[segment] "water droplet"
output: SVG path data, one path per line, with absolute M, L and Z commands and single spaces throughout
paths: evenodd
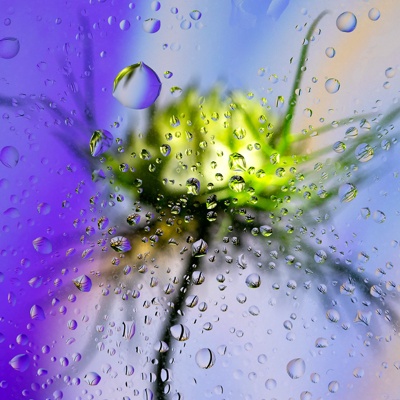
M 42 215 L 47 215 L 49 214 L 51 210 L 51 206 L 47 203 L 43 202 L 38 204 L 37 209 L 38 213 Z
M 174 86 L 170 88 L 170 93 L 171 93 L 173 97 L 177 98 L 178 97 L 182 94 L 182 90 L 181 88 L 177 86 Z
M 85 382 L 89 384 L 91 386 L 95 386 L 100 382 L 101 378 L 101 376 L 95 372 L 88 372 L 84 377 Z
M 338 382 L 336 381 L 332 381 L 328 384 L 328 388 L 329 392 L 334 393 L 335 393 L 339 390 L 339 386 L 340 387 Z
M 320 264 L 324 263 L 327 259 L 327 253 L 323 250 L 318 250 L 314 255 L 314 259 L 316 263 Z
M 327 319 L 335 323 L 339 321 L 340 319 L 340 315 L 338 311 L 333 309 L 331 309 L 327 311 L 326 314 Z
M 198 179 L 194 178 L 189 178 L 186 182 L 187 193 L 193 195 L 198 195 L 200 192 L 200 182 Z
M 165 157 L 169 156 L 171 152 L 171 148 L 168 144 L 164 144 L 160 146 L 160 150 L 161 154 Z
M 332 94 L 337 93 L 340 88 L 340 83 L 337 79 L 333 78 L 329 78 L 325 83 L 325 89 L 326 89 L 328 93 Z
M 194 10 L 189 13 L 189 14 L 192 19 L 196 21 L 200 19 L 202 15 L 202 13 L 198 10 Z
M 357 378 L 362 378 L 364 375 L 364 369 L 360 368 L 355 368 L 353 371 L 353 376 Z
M 192 25 L 192 23 L 188 20 L 184 19 L 180 24 L 181 29 L 186 30 L 190 29 Z
M 4 147 L 3 147 L 0 153 L 0 160 L 3 165 L 9 168 L 13 168 L 18 164 L 19 160 L 19 153 L 17 149 L 15 147 L 11 146 L 6 146 Z
M 355 138 L 358 136 L 358 129 L 355 127 L 351 127 L 347 129 L 345 133 L 346 138 L 354 139 Z
M 170 330 L 172 337 L 179 341 L 184 341 L 188 340 L 190 336 L 190 332 L 188 328 L 184 325 L 182 324 L 178 324 L 171 327 Z
M 377 21 L 380 17 L 381 14 L 380 13 L 379 9 L 375 8 L 371 8 L 368 13 L 368 15 L 369 19 L 373 21 Z
M 38 253 L 43 254 L 50 254 L 52 251 L 52 245 L 50 241 L 50 240 L 45 237 L 39 237 L 35 239 L 34 239 L 32 243 L 34 248 Z
M 384 223 L 386 220 L 386 216 L 382 211 L 378 210 L 376 210 L 373 214 L 373 220 L 378 223 Z
M 129 30 L 129 29 L 131 25 L 129 21 L 125 19 L 120 22 L 119 26 L 122 31 L 126 31 Z
M 246 169 L 246 161 L 244 157 L 239 153 L 232 153 L 229 157 L 229 159 L 228 164 L 230 169 L 234 171 L 245 171 Z
M 110 244 L 111 248 L 116 251 L 122 253 L 127 252 L 131 250 L 131 245 L 129 241 L 126 237 L 120 236 L 116 236 L 111 239 Z
M 336 25 L 339 30 L 347 33 L 351 32 L 356 28 L 357 22 L 356 16 L 351 12 L 343 12 L 343 13 L 339 15 L 336 21 Z
M 306 367 L 304 360 L 300 358 L 298 358 L 291 360 L 287 365 L 286 369 L 290 378 L 294 379 L 298 379 L 302 377 L 305 373 Z
M 161 90 L 161 83 L 155 71 L 153 70 L 143 62 L 139 62 L 123 69 L 117 76 L 114 81 L 113 94 L 114 96 L 120 103 L 129 108 L 136 109 L 143 109 L 149 107 L 155 102 L 159 95 Z
M 355 199 L 357 195 L 357 189 L 354 185 L 350 183 L 347 183 L 340 186 L 339 191 L 339 197 L 341 202 L 349 202 Z
M 33 305 L 30 310 L 30 317 L 35 320 L 43 320 L 45 319 L 45 315 L 44 311 L 41 307 L 37 305 Z
M 327 57 L 332 58 L 335 56 L 336 52 L 336 50 L 332 47 L 328 47 L 327 49 L 326 47 L 325 53 Z
M 237 193 L 241 192 L 245 190 L 245 181 L 243 177 L 236 175 L 235 175 L 231 177 L 228 184 L 230 189 Z
M 26 354 L 19 354 L 10 360 L 9 363 L 12 368 L 17 371 L 22 372 L 26 371 L 29 367 L 30 363 L 30 359 L 28 355 Z
M 9 208 L 3 212 L 3 215 L 7 216 L 7 217 L 15 219 L 20 217 L 20 213 L 18 209 L 13 207 L 12 207 L 10 208 Z
M 315 343 L 315 347 L 318 348 L 324 348 L 328 347 L 328 340 L 325 338 L 319 338 L 317 339 L 316 339 Z
M 246 282 L 246 285 L 250 288 L 259 288 L 261 284 L 261 279 L 260 275 L 259 275 L 255 273 L 248 275 L 245 282 Z
M 390 67 L 385 70 L 385 76 L 390 79 L 391 78 L 393 78 L 396 74 L 396 70 L 394 68 Z
M 9 59 L 13 58 L 19 53 L 20 47 L 20 43 L 18 39 L 11 37 L 6 37 L 0 40 L 0 57 L 5 59 Z
M 151 7 L 153 11 L 157 11 L 160 10 L 161 6 L 160 2 L 158 1 L 154 1 L 151 3 Z
M 355 155 L 358 161 L 362 162 L 366 162 L 372 159 L 374 155 L 374 151 L 372 147 L 368 144 L 367 143 L 363 143 L 359 145 L 358 145 L 356 149 L 355 150 Z
M 81 291 L 84 292 L 88 292 L 90 291 L 92 286 L 92 282 L 90 278 L 89 277 L 85 275 L 81 275 L 73 280 L 74 285 Z
M 104 153 L 111 147 L 113 140 L 113 136 L 109 131 L 105 130 L 97 130 L 93 132 L 93 133 L 90 140 L 90 146 L 91 156 L 96 157 Z
M 195 359 L 198 366 L 203 369 L 208 369 L 212 367 L 215 363 L 216 360 L 215 355 L 211 349 L 207 348 L 201 348 L 196 354 Z
M 337 153 L 343 153 L 346 149 L 346 145 L 345 143 L 341 141 L 337 141 L 333 146 L 333 150 Z
M 362 311 L 358 310 L 356 316 L 354 320 L 355 323 L 361 323 L 367 326 L 369 326 L 372 316 L 372 312 L 368 311 Z
M 161 21 L 157 19 L 153 18 L 148 18 L 150 19 L 146 19 L 143 23 L 143 28 L 145 32 L 150 33 L 155 33 L 159 31 L 161 26 Z
M 192 255 L 195 257 L 200 257 L 206 255 L 208 251 L 208 244 L 202 239 L 200 239 L 192 244 Z
M 174 74 L 170 71 L 166 71 L 164 72 L 164 76 L 166 79 L 170 79 L 173 75 Z
M 236 128 L 235 130 L 234 128 L 233 134 L 236 138 L 240 140 L 246 137 L 247 132 L 246 131 L 244 128 Z
M 265 386 L 267 390 L 272 390 L 276 388 L 277 387 L 277 383 L 275 379 L 267 379 L 265 383 Z
M 272 227 L 271 227 L 267 225 L 263 225 L 262 227 L 261 225 L 259 229 L 262 236 L 267 237 L 271 236 L 273 232 Z
M 127 340 L 131 340 L 135 333 L 136 326 L 134 321 L 124 321 L 122 324 L 122 329 L 123 327 L 122 334 L 123 338 L 124 338 Z

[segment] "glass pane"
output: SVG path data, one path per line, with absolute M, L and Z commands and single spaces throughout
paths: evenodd
M 397 2 L 359 1 L 220 0 L 160 1 L 89 0 L 36 2 L 3 0 L 0 15 L 1 112 L 0 159 L 1 226 L 0 398 L 9 399 L 265 399 L 393 399 L 398 396 L 399 256 L 397 226 L 399 195 L 398 126 L 399 46 L 397 38 L 400 7 Z

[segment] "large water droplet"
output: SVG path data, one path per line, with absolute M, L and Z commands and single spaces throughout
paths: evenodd
M 50 254 L 52 251 L 52 245 L 50 241 L 50 240 L 45 237 L 39 237 L 35 239 L 34 239 L 32 243 L 34 248 L 38 253 L 43 254 Z
M 145 32 L 150 33 L 155 33 L 159 31 L 161 26 L 161 24 L 160 20 L 153 18 L 148 18 L 150 19 L 146 19 L 143 23 L 143 28 Z
M 331 309 L 326 312 L 326 316 L 328 320 L 335 323 L 339 321 L 340 317 L 340 315 L 338 311 L 333 309 Z
M 246 161 L 244 157 L 244 156 L 239 153 L 233 153 L 229 156 L 229 159 L 228 164 L 230 169 L 234 171 L 245 171 L 246 169 Z
M 329 78 L 325 83 L 325 87 L 328 93 L 333 94 L 337 92 L 340 88 L 340 83 L 337 79 L 333 78 Z
M 259 275 L 255 273 L 248 275 L 246 279 L 246 285 L 250 288 L 256 288 L 260 287 L 261 283 L 261 279 L 260 275 Z
M 93 157 L 97 157 L 105 152 L 111 147 L 113 139 L 113 135 L 109 132 L 106 130 L 97 130 L 93 132 L 93 133 L 90 140 L 90 148 L 91 154 Z
M 123 338 L 130 340 L 134 336 L 136 328 L 135 321 L 124 321 L 122 324 L 122 329 L 123 327 L 122 334 Z
M 26 354 L 19 354 L 10 360 L 9 363 L 12 368 L 17 371 L 22 372 L 26 371 L 29 367 L 30 363 L 30 359 L 28 355 Z
M 207 348 L 204 348 L 199 350 L 196 354 L 195 359 L 198 366 L 203 369 L 208 369 L 212 367 L 215 363 L 216 359 L 215 360 L 215 355 L 211 349 Z
M 173 326 L 170 328 L 171 335 L 177 340 L 180 341 L 184 341 L 188 340 L 190 336 L 190 332 L 188 328 L 184 325 L 182 324 L 178 324 Z
M 121 236 L 117 236 L 113 238 L 112 238 L 110 242 L 110 245 L 115 251 L 123 253 L 131 250 L 131 245 L 129 241 L 126 237 Z
M 43 320 L 45 319 L 45 315 L 44 311 L 41 307 L 37 305 L 33 305 L 30 310 L 30 315 L 32 319 L 37 320 Z
M 154 70 L 153 70 L 143 62 L 139 62 L 123 69 L 117 76 L 114 81 L 113 94 L 114 96 L 120 103 L 129 108 L 136 109 L 143 109 L 149 107 L 155 102 L 159 95 L 161 90 L 161 82 Z
M 189 178 L 186 183 L 187 192 L 188 194 L 197 195 L 200 193 L 200 182 L 198 179 L 194 178 Z
M 90 291 L 92 286 L 92 282 L 90 278 L 89 277 L 85 275 L 81 275 L 73 280 L 74 285 L 81 291 L 84 292 L 88 292 Z
M 366 162 L 372 159 L 374 155 L 374 151 L 372 147 L 368 144 L 367 143 L 363 143 L 359 145 L 358 145 L 356 149 L 355 150 L 355 154 L 358 161 L 362 162 Z
M 354 185 L 350 183 L 347 183 L 342 185 L 339 189 L 339 197 L 341 202 L 349 202 L 355 199 L 357 195 L 357 189 Z
M 192 255 L 195 257 L 201 257 L 207 254 L 208 250 L 208 245 L 203 239 L 199 239 L 199 240 L 193 243 L 192 248 Z
M 9 168 L 13 168 L 14 167 L 18 164 L 19 160 L 19 153 L 17 149 L 15 147 L 11 146 L 7 146 L 3 147 L 0 153 L 0 160 L 3 165 Z
M 94 386 L 98 384 L 100 382 L 101 378 L 102 377 L 95 372 L 90 372 L 86 374 L 84 378 L 85 382 L 89 384 L 90 386 Z
M 336 25 L 339 30 L 347 33 L 351 32 L 356 28 L 357 22 L 356 16 L 351 12 L 343 12 L 343 13 L 339 15 L 336 21 Z
M 20 43 L 18 39 L 11 37 L 6 37 L 0 40 L 0 57 L 5 59 L 9 59 L 13 58 L 19 53 L 20 47 Z
M 295 379 L 301 378 L 304 374 L 306 369 L 306 366 L 304 360 L 300 358 L 298 358 L 291 360 L 287 365 L 287 372 L 290 378 Z

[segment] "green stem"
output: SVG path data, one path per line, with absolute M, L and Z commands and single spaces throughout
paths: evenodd
M 296 109 L 297 103 L 297 96 L 296 91 L 300 88 L 301 82 L 304 72 L 303 68 L 305 64 L 307 57 L 309 47 L 309 43 L 312 35 L 316 27 L 324 16 L 329 12 L 323 11 L 314 21 L 307 32 L 305 39 L 308 43 L 304 44 L 300 54 L 300 58 L 298 63 L 295 77 L 291 91 L 289 102 L 289 106 L 286 114 L 286 118 L 284 118 L 281 134 L 281 138 L 278 147 L 281 153 L 285 153 L 288 147 L 289 142 L 288 137 L 290 133 Z

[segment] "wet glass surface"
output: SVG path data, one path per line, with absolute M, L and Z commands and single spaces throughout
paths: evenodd
M 397 223 L 399 216 L 399 73 L 397 36 L 400 7 L 396 2 L 358 1 L 221 0 L 161 1 L 90 0 L 33 2 L 4 0 L 0 12 L 0 256 L 0 398 L 44 400 L 223 399 L 397 399 L 399 391 L 399 241 Z

